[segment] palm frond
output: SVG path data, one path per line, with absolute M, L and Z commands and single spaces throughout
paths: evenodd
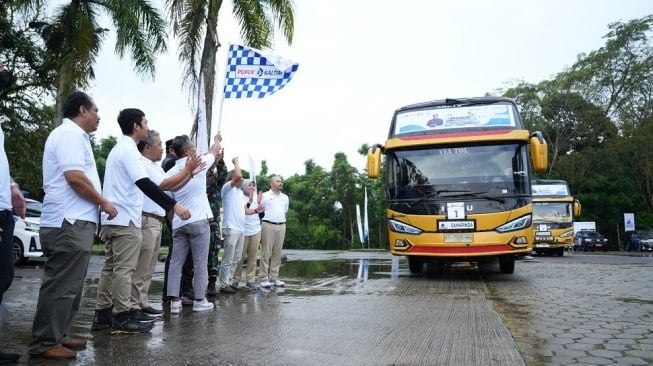
M 72 2 L 59 8 L 52 23 L 44 27 L 42 34 L 51 58 L 50 62 L 60 71 L 65 70 L 71 79 L 69 87 L 82 87 L 87 85 L 88 81 L 94 78 L 93 66 L 98 55 L 102 42 L 104 31 L 99 29 L 97 23 L 97 14 L 91 4 L 76 2 Z
M 294 29 L 294 5 L 292 0 L 267 0 L 271 14 L 272 19 L 276 21 L 278 27 L 282 32 L 288 44 L 292 44 Z
M 273 39 L 273 26 L 267 14 L 267 7 L 265 1 L 255 0 L 233 0 L 233 12 L 241 28 L 241 36 L 247 45 L 257 48 L 266 48 L 270 47 Z
M 167 49 L 166 42 L 167 35 L 166 30 L 167 24 L 156 7 L 146 0 L 109 0 L 100 3 L 112 20 L 116 30 L 116 42 L 115 51 L 122 58 L 128 51 L 134 62 L 134 67 L 137 73 L 154 75 L 157 54 Z
M 183 65 L 182 85 L 189 90 L 189 95 L 195 95 L 199 86 L 199 64 L 200 54 L 202 50 L 202 40 L 205 33 L 207 2 L 195 0 L 186 0 L 181 17 L 176 20 L 177 24 L 176 31 L 173 29 L 175 36 L 179 39 L 178 50 L 178 56 Z

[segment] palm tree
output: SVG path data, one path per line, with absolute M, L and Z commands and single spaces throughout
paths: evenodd
M 52 65 L 58 71 L 55 83 L 57 87 L 57 111 L 59 116 L 63 100 L 76 88 L 85 87 L 95 76 L 94 65 L 106 34 L 109 30 L 98 25 L 98 15 L 103 12 L 112 20 L 116 35 L 115 52 L 122 58 L 128 51 L 134 62 L 134 67 L 137 74 L 154 76 L 156 54 L 166 50 L 166 23 L 156 7 L 147 0 L 73 0 L 58 9 L 52 22 L 42 27 L 42 32 Z
M 205 101 L 207 125 L 210 129 L 212 117 L 212 105 L 215 87 L 216 55 L 220 46 L 217 27 L 217 20 L 223 0 L 166 0 L 167 5 L 174 35 L 179 39 L 178 57 L 184 65 L 183 85 L 188 89 L 191 96 L 197 95 L 200 85 L 200 77 L 204 81 Z M 294 12 L 292 0 L 233 0 L 233 14 L 238 21 L 241 29 L 241 36 L 246 45 L 257 48 L 267 48 L 271 46 L 273 41 L 275 28 L 280 29 L 287 43 L 291 45 L 294 31 Z M 190 135 L 195 134 L 197 129 L 197 119 L 195 121 Z M 203 47 L 199 47 L 203 36 Z

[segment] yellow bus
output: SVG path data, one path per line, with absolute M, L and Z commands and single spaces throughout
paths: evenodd
M 581 209 L 580 202 L 572 197 L 569 190 L 567 182 L 562 180 L 532 180 L 533 208 L 534 250 L 537 254 L 542 254 L 549 253 L 563 256 L 565 247 L 569 249 L 573 246 L 574 233 L 573 230 L 573 217 L 580 217 Z
M 376 145 L 369 150 L 367 160 L 368 177 L 377 178 L 381 173 L 381 156 L 384 156 L 384 176 L 388 201 L 387 214 L 390 252 L 394 255 L 407 256 L 411 273 L 421 273 L 424 263 L 438 261 L 466 261 L 477 262 L 498 258 L 501 273 L 514 273 L 515 258 L 532 253 L 533 243 L 530 170 L 545 171 L 547 164 L 547 145 L 539 132 L 529 133 L 524 127 L 514 101 L 509 98 L 481 98 L 447 99 L 405 106 L 395 111 L 385 145 Z

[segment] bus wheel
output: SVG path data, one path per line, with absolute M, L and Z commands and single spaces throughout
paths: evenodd
M 423 263 L 421 259 L 422 258 L 420 258 L 416 256 L 409 256 L 408 259 L 410 272 L 414 274 L 421 274 L 422 272 Z
M 514 273 L 515 265 L 515 258 L 513 257 L 501 257 L 500 259 L 499 257 L 499 262 L 500 272 L 504 274 L 510 274 Z

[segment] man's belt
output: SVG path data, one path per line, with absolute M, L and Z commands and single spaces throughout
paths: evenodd
M 159 216 L 148 212 L 142 212 L 142 216 L 153 218 L 161 222 L 165 221 L 163 216 Z
M 266 220 L 261 220 L 264 222 L 275 225 L 283 225 L 286 223 L 284 222 L 273 222 Z

